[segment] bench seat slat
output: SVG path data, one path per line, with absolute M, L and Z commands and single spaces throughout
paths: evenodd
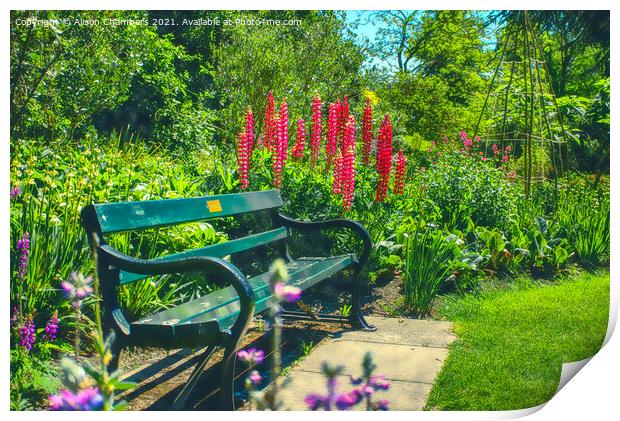
M 217 244 L 201 248 L 173 254 L 152 259 L 158 261 L 162 261 L 173 260 L 181 258 L 198 257 L 203 257 L 207 256 L 220 258 L 225 256 L 259 247 L 288 237 L 288 231 L 284 226 L 276 229 Z M 137 274 L 120 270 L 119 277 L 120 284 L 123 285 L 147 278 L 150 275 Z
M 167 327 L 163 331 L 174 332 L 175 328 L 183 329 L 189 325 L 212 325 L 220 331 L 229 328 L 234 324 L 239 312 L 239 301 L 233 287 L 227 287 L 171 309 L 166 310 L 132 323 L 131 327 L 132 335 L 141 333 L 156 334 L 158 327 Z M 354 254 L 333 257 L 313 257 L 301 258 L 286 264 L 289 271 L 289 284 L 304 290 L 329 277 L 352 264 L 355 260 Z M 269 299 L 271 295 L 269 287 L 269 273 L 264 273 L 248 280 L 254 291 L 256 306 L 255 314 L 263 312 L 267 309 Z
M 188 198 L 96 204 L 94 206 L 102 233 L 110 233 L 145 229 L 209 219 L 236 215 L 263 210 L 277 208 L 283 205 L 279 190 L 264 191 Z

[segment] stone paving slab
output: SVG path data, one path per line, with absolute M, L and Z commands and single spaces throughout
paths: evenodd
M 345 331 L 334 336 L 338 340 L 348 340 L 398 344 L 403 345 L 413 345 L 445 348 L 456 338 L 452 332 L 452 323 L 447 321 L 434 321 L 426 320 L 386 318 L 380 317 L 366 317 L 367 321 L 376 327 L 377 331 L 373 332 L 359 331 Z
M 303 411 L 308 409 L 302 399 L 309 393 L 324 393 L 326 380 L 321 374 L 311 372 L 293 371 L 288 377 L 291 381 L 278 393 L 283 403 L 283 410 Z M 390 411 L 410 411 L 421 410 L 425 407 L 426 400 L 432 388 L 432 384 L 396 381 L 392 380 L 390 390 L 378 393 L 377 397 L 381 399 L 388 399 L 390 403 Z M 350 388 L 348 376 L 339 376 L 339 391 L 344 391 L 352 389 Z M 363 410 L 364 406 L 358 405 L 354 410 Z
M 449 350 L 442 348 L 434 348 L 405 345 L 385 344 L 376 342 L 342 341 L 332 342 L 319 346 L 304 360 L 300 364 L 298 368 L 302 371 L 321 373 L 321 366 L 323 361 L 327 361 L 332 365 L 344 365 L 344 374 L 359 376 L 361 372 L 361 364 L 366 353 L 371 352 L 373 360 L 378 367 L 377 373 L 384 374 L 388 379 L 428 383 L 432 383 L 437 373 L 441 368 Z
M 326 381 L 321 372 L 321 364 L 326 360 L 332 365 L 341 365 L 345 367 L 339 383 L 342 391 L 351 390 L 348 375 L 360 376 L 362 370 L 361 363 L 366 352 L 371 352 L 374 361 L 378 366 L 376 373 L 385 375 L 390 381 L 392 385 L 388 391 L 378 392 L 377 399 L 387 399 L 390 403 L 390 410 L 411 411 L 423 409 L 435 379 L 448 355 L 448 345 L 456 339 L 452 331 L 451 322 L 369 317 L 368 322 L 378 327 L 376 332 L 352 331 L 341 332 L 320 344 L 287 375 L 288 384 L 279 392 L 285 409 L 294 410 L 306 410 L 303 398 L 311 392 L 325 393 Z

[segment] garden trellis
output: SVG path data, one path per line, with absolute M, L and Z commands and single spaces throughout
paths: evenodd
M 566 152 L 566 134 L 541 46 L 533 28 L 527 11 L 519 11 L 512 15 L 499 40 L 499 58 L 490 82 L 486 97 L 474 131 L 474 136 L 479 135 L 487 150 L 491 145 L 504 151 L 509 146 L 516 157 L 520 157 L 525 193 L 529 198 L 532 182 L 540 182 L 552 176 L 557 197 L 557 180 L 564 172 L 564 164 Z

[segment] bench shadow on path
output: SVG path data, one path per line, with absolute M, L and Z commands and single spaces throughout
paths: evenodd
M 128 402 L 128 410 L 168 410 L 190 374 L 193 368 L 199 362 L 201 350 L 182 349 L 138 369 L 129 375 L 125 380 L 139 382 L 138 387 L 121 395 L 120 398 Z M 312 344 L 316 345 L 325 338 L 338 337 L 345 331 L 350 330 L 350 325 L 330 324 L 310 321 L 306 322 L 297 322 L 293 325 L 285 324 L 282 333 L 282 370 L 295 365 L 299 359 L 304 357 L 304 345 Z M 223 352 L 219 349 L 211 359 L 186 403 L 185 409 L 206 411 L 218 409 L 217 398 L 220 364 Z M 248 369 L 238 361 L 235 375 L 236 405 L 239 410 L 248 398 L 243 385 Z M 271 353 L 271 333 L 267 332 L 244 344 L 243 348 L 254 347 Z M 264 378 L 263 386 L 267 386 L 270 382 L 269 376 L 270 360 L 268 355 L 264 363 L 251 369 L 258 369 Z

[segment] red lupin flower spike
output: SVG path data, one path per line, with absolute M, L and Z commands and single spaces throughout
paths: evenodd
M 364 109 L 362 127 L 362 140 L 363 144 L 362 151 L 362 162 L 367 166 L 370 161 L 370 156 L 372 145 L 372 130 L 373 132 L 372 118 L 373 108 L 369 98 L 367 96 L 366 101 L 366 105 Z
M 346 123 L 347 123 L 350 112 L 349 105 L 348 97 L 346 96 L 338 103 L 340 104 L 339 108 L 338 119 L 338 136 L 337 134 L 338 141 L 338 145 L 342 151 L 344 147 L 344 132 Z
M 343 141 L 343 145 L 344 151 L 340 171 L 340 175 L 342 186 L 342 200 L 343 210 L 347 212 L 351 208 L 354 195 L 355 183 L 355 119 L 351 114 L 345 126 Z
M 245 129 L 246 139 L 248 154 L 248 169 L 251 165 L 252 155 L 254 147 L 255 138 L 254 129 L 254 116 L 252 111 L 250 107 L 248 107 L 245 117 Z
M 379 131 L 377 147 L 376 167 L 379 174 L 375 200 L 379 202 L 383 201 L 386 198 L 389 186 L 389 181 L 391 169 L 392 153 L 392 128 L 388 114 L 386 114 Z
M 246 190 L 249 186 L 249 147 L 247 141 L 248 137 L 245 131 L 238 134 L 237 147 L 237 153 L 238 171 L 239 181 L 241 189 Z
M 342 179 L 341 174 L 342 172 L 343 158 L 342 154 L 338 148 L 336 154 L 334 161 L 333 182 L 332 189 L 332 193 L 338 195 L 342 194 Z
M 263 142 L 268 151 L 271 151 L 277 134 L 276 130 L 275 107 L 275 101 L 272 92 L 270 91 L 267 97 L 267 104 L 265 110 L 264 126 L 263 127 L 264 137 Z
M 402 150 L 399 150 L 396 159 L 395 174 L 393 190 L 395 195 L 404 195 L 404 186 L 406 167 L 406 158 Z
M 316 164 L 318 157 L 321 144 L 322 128 L 322 103 L 318 94 L 313 98 L 312 111 L 311 140 L 310 147 L 311 154 L 310 157 L 311 167 L 313 168 Z
M 272 182 L 275 187 L 281 188 L 282 184 L 282 172 L 286 164 L 288 149 L 288 106 L 285 100 L 283 100 L 280 105 L 278 117 L 278 133 L 275 150 L 275 155 L 272 162 Z
M 296 138 L 296 142 L 292 150 L 291 155 L 293 159 L 298 160 L 302 159 L 304 155 L 305 148 L 306 136 L 305 122 L 302 118 L 297 121 Z
M 329 171 L 335 157 L 337 149 L 337 122 L 339 110 L 339 103 L 330 103 L 328 111 L 328 127 L 326 145 L 326 170 Z

